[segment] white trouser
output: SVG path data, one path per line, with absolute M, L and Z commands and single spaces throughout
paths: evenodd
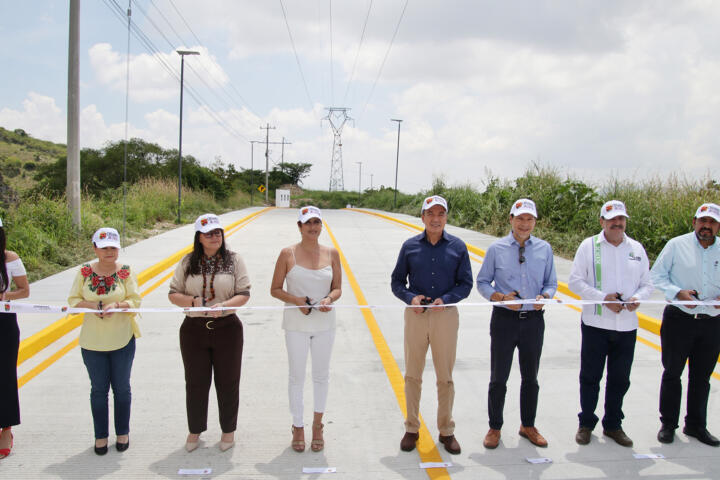
M 289 379 L 288 389 L 290 409 L 295 427 L 303 427 L 303 392 L 308 351 L 311 351 L 314 406 L 314 412 L 324 413 L 328 390 L 331 353 L 335 335 L 335 329 L 318 332 L 285 331 L 286 346 L 288 351 Z

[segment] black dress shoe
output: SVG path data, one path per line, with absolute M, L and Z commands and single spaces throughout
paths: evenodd
M 444 436 L 439 434 L 439 440 L 444 446 L 445 450 L 451 454 L 456 455 L 461 453 L 461 448 L 459 444 L 454 435 Z
M 122 452 L 126 451 L 129 447 L 129 439 L 128 442 L 124 443 L 117 442 L 116 444 L 116 448 L 118 452 Z
M 689 436 L 694 437 L 704 444 L 715 447 L 720 446 L 720 442 L 717 438 L 710 434 L 706 428 L 696 428 L 685 426 L 683 430 L 684 434 Z
M 420 435 L 417 433 L 406 432 L 401 441 L 400 446 L 401 450 L 408 452 L 414 450 L 416 446 L 416 443 Z
M 667 444 L 674 442 L 675 429 L 669 426 L 663 425 L 662 426 L 657 435 L 657 438 L 659 442 Z
M 107 454 L 108 450 L 108 446 L 106 445 L 101 447 L 94 446 L 94 453 L 100 456 Z

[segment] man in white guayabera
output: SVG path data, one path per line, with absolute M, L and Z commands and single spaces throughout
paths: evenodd
M 581 317 L 581 334 L 580 401 L 579 426 L 575 439 L 578 444 L 585 445 L 591 441 L 591 433 L 599 419 L 595 414 L 603 373 L 607 362 L 607 373 L 605 393 L 605 412 L 602 420 L 603 434 L 622 446 L 631 447 L 633 442 L 622 429 L 623 414 L 622 409 L 623 399 L 630 385 L 630 375 L 634 354 L 638 324 L 637 310 L 640 300 L 647 299 L 653 290 L 649 272 L 649 262 L 643 245 L 624 234 L 629 216 L 623 201 L 612 200 L 605 203 L 600 210 L 600 222 L 602 230 L 599 234 L 585 239 L 580 245 L 575 255 L 569 280 L 569 287 L 585 300 L 623 302 L 583 306 Z

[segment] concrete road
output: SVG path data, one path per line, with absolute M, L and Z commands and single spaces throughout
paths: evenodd
M 402 225 L 359 212 L 325 210 L 325 221 L 356 280 L 352 285 L 345 270 L 340 305 L 357 306 L 359 294 L 370 304 L 392 307 L 374 309 L 342 308 L 339 312 L 325 427 L 326 449 L 320 453 L 295 453 L 290 447 L 291 437 L 287 395 L 287 360 L 279 310 L 241 311 L 245 338 L 236 447 L 222 454 L 217 447 L 220 436 L 215 397 L 211 391 L 209 426 L 200 449 L 188 454 L 183 447 L 187 432 L 183 372 L 178 342 L 179 314 L 144 314 L 139 321 L 143 336 L 138 340 L 132 379 L 133 403 L 130 450 L 120 454 L 113 447 L 105 457 L 95 456 L 89 401 L 89 381 L 78 348 L 73 345 L 78 329 L 64 336 L 20 366 L 22 424 L 15 429 L 15 447 L 10 457 L 0 461 L 0 478 L 180 478 L 179 469 L 212 469 L 210 473 L 189 478 L 306 478 L 395 479 L 454 478 L 603 479 L 607 478 L 720 479 L 720 451 L 678 433 L 675 443 L 663 446 L 655 438 L 659 425 L 657 406 L 661 370 L 658 337 L 646 332 L 639 332 L 630 390 L 625 399 L 625 430 L 635 442 L 634 448 L 622 448 L 595 431 L 590 445 L 581 447 L 574 442 L 579 405 L 578 382 L 580 340 L 579 313 L 566 306 L 549 306 L 540 376 L 540 399 L 536 425 L 550 443 L 547 449 L 536 448 L 516 434 L 519 426 L 519 373 L 515 365 L 509 382 L 502 439 L 498 450 L 485 450 L 481 443 L 488 428 L 486 399 L 489 376 L 489 307 L 462 307 L 455 380 L 456 393 L 454 413 L 462 454 L 452 457 L 437 444 L 435 377 L 428 354 L 421 410 L 429 435 L 423 437 L 422 452 L 402 453 L 398 444 L 404 432 L 402 407 L 403 337 L 402 304 L 390 293 L 389 278 L 402 242 L 417 231 Z M 273 268 L 280 249 L 297 241 L 296 210 L 271 209 L 228 232 L 228 246 L 243 256 L 252 278 L 251 306 L 280 305 L 268 294 Z M 193 242 L 192 226 L 185 226 L 125 248 L 120 257 L 139 273 Z M 74 269 L 32 284 L 32 302 L 64 304 Z M 142 286 L 144 307 L 168 306 L 166 276 L 175 267 L 171 265 Z M 720 435 L 720 381 L 712 378 L 708 430 Z M 25 315 L 20 318 L 23 339 L 59 320 L 57 316 Z M 449 226 L 449 231 L 483 250 L 495 239 L 489 236 Z M 571 262 L 556 257 L 559 279 L 566 282 Z M 336 474 L 302 474 L 303 467 L 336 467 Z M 260 209 L 254 208 L 221 216 L 226 225 Z M 421 460 L 453 462 L 445 469 L 420 469 Z M 311 421 L 312 391 L 308 381 L 306 392 L 306 420 Z M 633 454 L 662 454 L 665 459 L 635 459 Z M 552 463 L 530 464 L 526 458 L 549 458 Z M 466 302 L 484 301 L 475 290 Z M 475 276 L 482 258 L 472 255 Z M 394 215 L 419 226 L 419 218 Z M 326 227 L 321 243 L 333 244 Z

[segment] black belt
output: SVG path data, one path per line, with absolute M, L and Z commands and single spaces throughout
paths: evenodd
M 502 307 L 498 307 L 494 306 L 493 309 L 495 313 L 520 319 L 525 319 L 544 315 L 544 309 L 540 310 L 521 310 L 517 311 Z
M 238 318 L 236 314 L 231 314 L 224 316 L 215 318 L 207 317 L 194 317 L 186 316 L 185 319 L 187 321 L 191 321 L 197 323 L 204 324 L 205 328 L 209 330 L 213 330 L 224 326 L 231 322 L 233 319 L 237 320 Z
M 717 316 L 713 316 L 708 314 L 704 314 L 696 313 L 694 314 L 686 312 L 683 310 L 673 305 L 669 305 L 669 307 L 674 309 L 678 312 L 694 319 L 710 319 L 719 317 Z

